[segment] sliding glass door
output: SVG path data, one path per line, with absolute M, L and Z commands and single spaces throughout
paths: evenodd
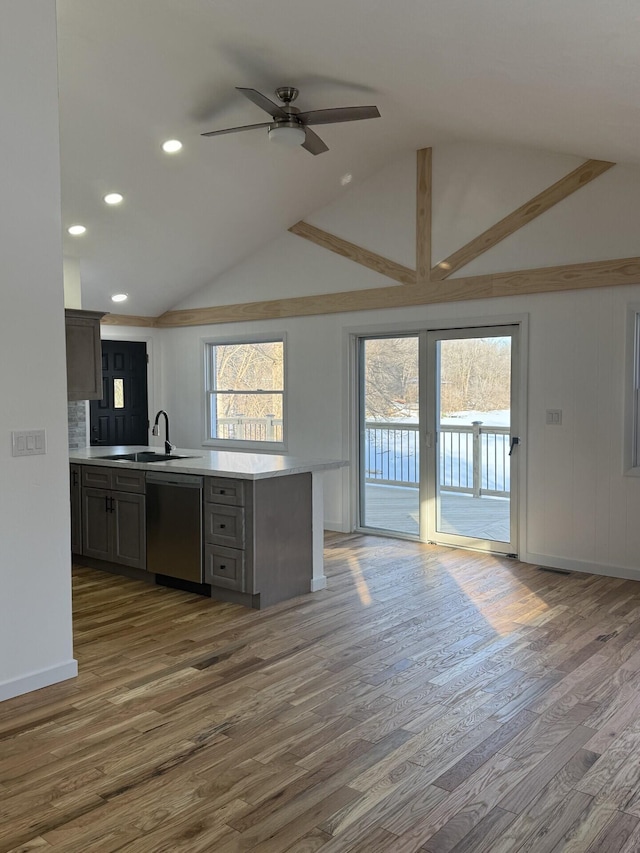
M 518 537 L 516 495 L 518 452 L 518 326 L 501 326 L 437 331 L 394 337 L 359 338 L 359 451 L 360 461 L 359 526 L 363 528 L 428 541 L 515 555 Z
M 360 519 L 360 527 L 419 537 L 420 512 L 419 336 L 361 338 L 359 342 L 360 390 Z
M 517 553 L 516 458 L 519 441 L 517 404 L 517 327 L 508 326 L 429 332 L 427 341 L 428 389 L 427 431 L 426 435 L 428 472 L 423 520 L 428 541 L 476 548 L 501 553 Z

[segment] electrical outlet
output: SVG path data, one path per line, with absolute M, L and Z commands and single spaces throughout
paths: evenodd
M 562 410 L 556 409 L 547 409 L 546 412 L 546 425 L 562 425 Z
M 30 430 L 12 431 L 11 435 L 12 441 L 12 456 L 16 457 L 18 456 L 39 455 L 46 454 L 46 433 L 44 429 L 39 430 Z

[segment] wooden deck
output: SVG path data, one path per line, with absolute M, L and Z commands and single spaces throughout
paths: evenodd
M 442 532 L 495 541 L 508 542 L 510 538 L 510 502 L 506 499 L 487 497 L 474 498 L 466 494 L 443 492 L 441 496 L 441 516 L 439 528 Z M 419 534 L 419 498 L 417 489 L 368 483 L 365 488 L 365 526 L 414 535 Z
M 640 845 L 640 583 L 581 574 L 555 575 L 511 560 L 377 536 L 332 536 L 325 543 L 329 588 L 259 612 L 82 568 L 74 569 L 75 646 L 80 668 L 78 679 L 0 704 L 0 852 L 116 853 L 484 853 L 638 853 Z

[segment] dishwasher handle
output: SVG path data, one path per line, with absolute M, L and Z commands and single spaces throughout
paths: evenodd
M 203 476 L 164 472 L 152 472 L 146 472 L 146 482 L 161 485 L 167 485 L 190 488 L 203 488 Z

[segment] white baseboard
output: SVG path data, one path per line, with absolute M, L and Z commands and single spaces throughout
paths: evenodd
M 519 559 L 523 562 L 539 565 L 543 567 L 556 568 L 568 571 L 573 571 L 631 580 L 640 581 L 640 568 L 609 566 L 603 564 L 532 553 L 519 554 Z
M 74 659 L 66 663 L 0 683 L 0 701 L 2 701 L 76 677 L 78 673 L 78 662 Z
M 327 580 L 326 576 L 321 576 L 323 577 L 312 578 L 311 583 L 311 592 L 315 592 L 319 590 L 327 588 Z
M 324 530 L 332 532 L 347 533 L 351 532 L 351 528 L 347 525 L 341 522 L 337 521 L 329 521 L 325 519 L 324 522 Z

